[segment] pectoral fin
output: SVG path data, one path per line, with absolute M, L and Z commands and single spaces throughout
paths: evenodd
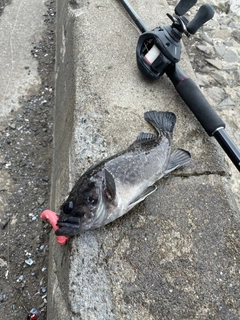
M 128 209 L 129 207 L 129 210 L 135 206 L 135 205 L 144 200 L 144 199 L 155 191 L 157 190 L 157 186 L 153 185 L 154 186 L 151 186 L 144 190 L 144 192 L 143 192 L 139 195 L 130 203 Z
M 190 153 L 188 151 L 181 149 L 177 149 L 171 154 L 169 162 L 167 168 L 165 172 L 165 174 L 167 174 L 180 167 L 184 165 L 190 161 L 191 157 Z
M 114 179 L 112 175 L 109 171 L 105 169 L 105 175 L 106 189 L 105 191 L 106 197 L 110 202 L 114 202 L 116 195 L 116 187 Z

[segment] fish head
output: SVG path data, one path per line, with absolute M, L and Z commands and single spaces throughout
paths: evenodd
M 116 204 L 114 203 L 115 195 L 115 186 L 113 178 L 109 174 L 104 171 L 102 175 L 92 178 L 80 179 L 76 184 L 66 200 L 61 207 L 59 219 L 57 225 L 60 228 L 54 233 L 59 236 L 73 236 L 81 233 L 87 230 L 97 228 L 105 224 L 104 221 L 106 213 L 111 206 Z
M 78 187 L 79 188 L 74 188 L 67 199 L 62 205 L 60 209 L 60 216 L 57 224 L 60 228 L 56 232 L 57 236 L 58 235 L 72 236 L 81 233 L 81 231 L 86 230 L 91 228 L 93 222 L 99 207 L 99 204 L 101 200 L 101 186 L 94 182 L 89 182 Z

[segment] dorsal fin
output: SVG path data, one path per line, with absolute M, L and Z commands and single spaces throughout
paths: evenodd
M 142 143 L 143 142 L 151 141 L 156 139 L 156 136 L 155 135 L 151 133 L 147 133 L 141 132 L 136 139 L 128 148 L 128 149 L 132 149 L 131 148 L 136 146 L 137 145 Z
M 151 133 L 147 133 L 141 132 L 138 136 L 136 140 L 137 141 L 146 141 L 156 139 L 156 136 L 155 135 Z

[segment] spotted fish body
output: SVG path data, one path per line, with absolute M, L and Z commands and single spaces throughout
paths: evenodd
M 67 199 L 62 206 L 60 216 L 58 223 L 59 228 L 56 232 L 56 235 L 72 236 L 88 230 L 101 227 L 113 221 L 131 210 L 134 206 L 156 190 L 154 183 L 167 174 L 190 161 L 191 156 L 186 150 L 178 149 L 171 154 L 171 143 L 173 130 L 176 120 L 176 116 L 170 112 L 165 112 L 149 111 L 144 114 L 145 120 L 153 125 L 157 132 L 157 136 L 150 133 L 141 133 L 133 144 L 123 151 L 111 157 L 104 160 L 88 169 L 80 178 L 74 186 Z

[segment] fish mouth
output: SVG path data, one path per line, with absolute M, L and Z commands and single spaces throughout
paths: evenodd
M 56 225 L 60 228 L 54 232 L 58 236 L 73 236 L 80 233 L 80 218 L 76 217 L 66 217 L 64 218 L 60 218 L 57 223 Z

